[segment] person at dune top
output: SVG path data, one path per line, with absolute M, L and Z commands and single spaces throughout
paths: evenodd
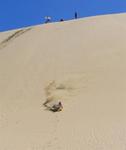
M 51 17 L 47 16 L 45 18 L 45 23 L 47 23 L 51 22 Z
M 75 19 L 79 18 L 78 17 L 78 15 L 76 11 L 75 13 Z
M 65 20 L 64 19 L 60 19 L 61 22 Z

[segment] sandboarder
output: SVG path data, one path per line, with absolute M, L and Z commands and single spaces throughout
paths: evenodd
M 63 107 L 61 102 L 57 103 L 59 104 L 55 104 L 49 109 L 54 112 L 62 111 Z

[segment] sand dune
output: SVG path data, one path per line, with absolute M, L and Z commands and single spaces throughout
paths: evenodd
M 93 17 L 65 22 L 41 25 L 23 29 L 0 33 L 0 150 L 84 150 L 126 150 L 126 91 L 126 41 L 126 14 L 118 14 L 116 15 L 109 15 Z M 50 105 L 58 101 L 62 101 L 63 107 L 63 111 L 55 113 L 48 111 L 42 104 L 48 100 Z
M 13 40 L 24 33 L 30 30 L 30 28 L 26 29 L 22 29 L 15 32 L 9 36 L 0 43 L 0 49 L 4 48 L 6 46 Z

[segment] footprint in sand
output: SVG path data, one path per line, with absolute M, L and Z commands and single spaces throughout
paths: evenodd
M 5 113 L 1 113 L 0 116 L 0 128 L 3 128 L 7 126 L 8 124 L 8 122 L 7 117 Z
M 45 144 L 43 147 L 43 150 L 48 150 L 46 149 L 51 150 L 53 150 L 51 149 L 56 150 L 60 150 L 61 149 L 60 142 L 59 142 L 57 137 L 55 137 L 53 138 L 49 141 L 46 143 Z

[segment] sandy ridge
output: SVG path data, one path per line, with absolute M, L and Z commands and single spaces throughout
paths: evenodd
M 16 31 L 11 35 L 5 39 L 0 43 L 0 49 L 4 48 L 5 47 L 16 38 L 28 31 L 32 29 L 30 28 L 26 28 L 28 29 L 23 29 Z

